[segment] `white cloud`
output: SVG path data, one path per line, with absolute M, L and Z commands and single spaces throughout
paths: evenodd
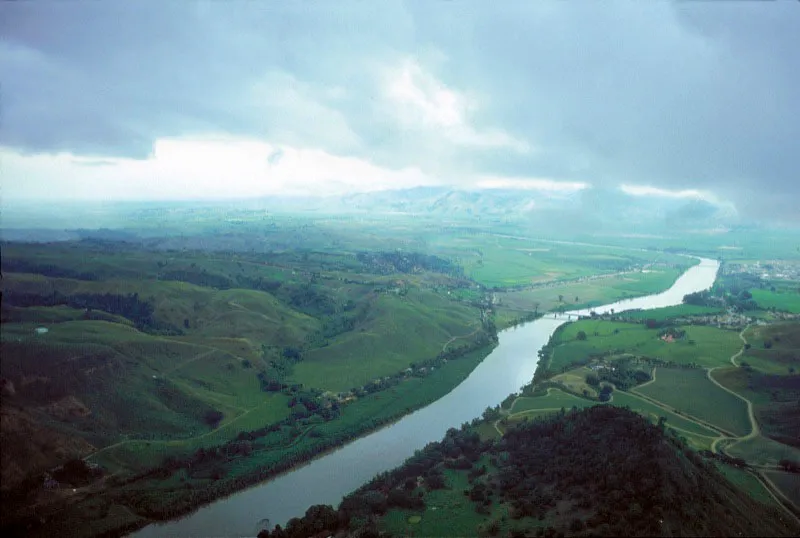
M 497 189 L 501 188 L 508 189 L 535 190 L 544 191 L 554 193 L 573 193 L 587 188 L 591 185 L 583 182 L 560 181 L 544 178 L 512 178 L 492 176 L 483 176 L 477 180 L 475 184 L 478 188 L 493 189 Z
M 628 195 L 637 196 L 651 196 L 669 198 L 675 198 L 698 199 L 709 201 L 713 201 L 714 196 L 707 192 L 694 189 L 682 190 L 671 190 L 655 187 L 643 185 L 637 185 L 621 184 L 619 189 Z
M 455 145 L 488 148 L 505 148 L 520 153 L 527 153 L 532 149 L 527 142 L 515 138 L 502 130 L 494 128 L 478 128 L 471 123 L 470 117 L 478 108 L 477 100 L 466 93 L 450 88 L 426 70 L 414 59 L 405 59 L 397 69 L 388 69 L 384 75 L 384 89 L 391 112 L 400 126 L 407 129 L 428 131 Z
M 324 195 L 400 188 L 436 184 L 434 180 L 415 167 L 394 170 L 380 167 L 359 158 L 337 156 L 322 150 L 272 144 L 255 140 L 222 136 L 208 136 L 202 138 L 157 140 L 152 157 L 145 160 L 118 158 L 99 161 L 66 153 L 26 155 L 7 149 L 0 150 L 7 178 L 16 178 L 12 183 L 3 179 L 2 190 L 4 199 L 89 199 L 100 200 L 123 199 L 197 199 L 252 197 L 274 194 Z

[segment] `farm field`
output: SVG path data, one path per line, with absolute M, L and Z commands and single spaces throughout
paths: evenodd
M 627 270 L 632 266 L 660 262 L 686 267 L 692 264 L 692 260 L 660 252 L 633 251 L 623 248 L 609 248 L 544 241 L 519 237 L 511 237 L 493 234 L 453 235 L 430 234 L 427 238 L 430 244 L 439 248 L 442 252 L 458 258 L 467 275 L 483 285 L 492 288 L 523 286 L 545 282 L 580 278 L 607 273 L 614 273 Z M 656 284 L 638 284 L 635 277 L 628 284 L 632 292 L 640 292 L 665 283 L 665 278 Z M 670 282 L 660 289 L 669 288 Z
M 780 490 L 796 507 L 800 508 L 800 474 L 774 471 L 765 471 L 765 474 Z
M 705 367 L 715 367 L 730 363 L 729 358 L 741 348 L 741 342 L 736 332 L 704 326 L 680 326 L 679 330 L 685 331 L 685 336 L 671 343 L 659 339 L 659 329 L 649 329 L 643 324 L 637 324 L 597 320 L 581 320 L 567 325 L 556 333 L 552 341 L 554 343 L 549 371 L 558 372 L 571 365 L 583 363 L 588 357 L 609 354 L 628 354 L 656 359 L 683 365 L 695 364 Z M 576 337 L 581 330 L 586 334 L 586 340 L 580 340 Z
M 751 429 L 746 403 L 741 399 L 715 385 L 708 379 L 706 370 L 693 368 L 656 368 L 655 381 L 635 390 L 668 406 L 703 420 L 738 436 L 747 435 Z
M 598 402 L 578 397 L 554 388 L 548 388 L 547 394 L 542 396 L 534 397 L 520 397 L 516 399 L 509 411 L 511 415 L 519 415 L 530 411 L 553 410 L 558 410 L 562 408 L 569 409 L 576 407 L 580 408 L 594 405 Z
M 718 433 L 703 426 L 685 417 L 680 416 L 672 411 L 662 408 L 633 394 L 621 391 L 614 391 L 611 404 L 622 407 L 628 407 L 632 410 L 648 418 L 655 423 L 663 416 L 666 420 L 666 425 L 677 429 L 681 435 L 690 435 L 703 437 L 707 437 L 709 445 L 711 440 L 717 437 Z
M 745 336 L 750 346 L 739 360 L 740 364 L 745 362 L 754 368 L 766 373 L 785 375 L 791 373 L 800 373 L 800 325 L 796 322 L 778 322 L 763 326 L 753 326 L 745 332 Z
M 638 272 L 621 275 L 613 275 L 576 282 L 550 284 L 546 286 L 527 290 L 499 292 L 497 296 L 499 305 L 512 311 L 520 311 L 525 312 L 537 310 L 542 312 L 590 307 L 665 290 L 671 286 L 683 270 L 660 269 L 647 272 Z
M 674 318 L 683 317 L 714 315 L 724 313 L 724 309 L 712 307 L 683 304 L 679 305 L 641 311 L 623 311 L 621 314 L 625 317 L 632 320 L 640 320 L 653 319 L 659 322 Z
M 800 282 L 787 282 L 785 286 L 781 286 L 774 291 L 754 288 L 749 290 L 757 304 L 762 308 L 794 313 L 800 313 L 800 286 Z
M 780 460 L 785 458 L 800 462 L 800 449 L 783 444 L 760 435 L 753 438 L 743 441 L 735 443 L 726 448 L 726 452 L 732 456 L 736 457 L 740 457 L 753 464 L 773 467 L 777 465 Z
M 745 491 L 756 500 L 769 506 L 777 507 L 776 501 L 762 483 L 751 473 L 747 471 L 733 466 L 722 464 L 717 464 L 716 467 L 728 480 L 738 487 Z

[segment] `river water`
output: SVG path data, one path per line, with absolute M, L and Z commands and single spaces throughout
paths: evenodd
M 303 515 L 308 507 L 315 504 L 338 505 L 344 495 L 357 488 L 379 473 L 398 466 L 429 442 L 440 440 L 449 428 L 456 427 L 477 417 L 488 407 L 493 407 L 531 380 L 538 361 L 537 353 L 548 341 L 555 329 L 567 321 L 570 315 L 588 315 L 590 310 L 578 310 L 552 318 L 543 318 L 500 332 L 498 345 L 463 382 L 442 398 L 386 427 L 358 439 L 307 464 L 271 480 L 212 503 L 181 519 L 149 526 L 133 534 L 136 538 L 202 536 L 254 536 L 264 526 L 260 523 L 267 518 L 273 524 L 285 525 L 289 518 Z M 701 263 L 689 269 L 667 290 L 661 293 L 622 301 L 590 309 L 598 313 L 633 309 L 650 309 L 680 304 L 684 295 L 710 288 L 716 278 L 719 262 L 701 258 Z

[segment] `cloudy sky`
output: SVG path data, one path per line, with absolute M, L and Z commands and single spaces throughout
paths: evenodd
M 548 192 L 598 188 L 621 189 L 635 196 L 682 196 L 732 202 L 741 214 L 800 221 L 800 2 L 487 2 L 475 0 L 407 2 L 256 2 L 234 1 L 101 2 L 76 0 L 67 2 L 0 2 L 0 153 L 3 203 L 32 198 L 152 199 L 257 196 L 272 193 L 321 194 L 439 184 L 476 188 L 519 186 Z

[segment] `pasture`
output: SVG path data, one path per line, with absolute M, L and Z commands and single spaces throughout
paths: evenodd
M 741 457 L 751 464 L 768 466 L 773 467 L 777 465 L 780 460 L 785 458 L 800 462 L 800 449 L 783 444 L 763 436 L 760 435 L 744 441 L 733 443 L 726 448 L 726 452 L 734 457 Z
M 800 507 L 800 474 L 775 471 L 766 471 L 765 474 L 778 488 L 796 507 Z
M 620 300 L 658 292 L 668 289 L 674 282 L 683 270 L 660 269 L 647 272 L 635 272 L 622 275 L 614 274 L 573 282 L 561 283 L 557 282 L 539 287 L 517 291 L 497 292 L 497 298 L 501 306 L 510 310 L 526 312 L 537 310 L 541 312 L 574 309 L 596 306 Z
M 574 407 L 582 408 L 592 406 L 597 404 L 597 402 L 579 397 L 554 388 L 548 388 L 547 395 L 531 397 L 520 397 L 515 400 L 509 411 L 511 415 L 519 415 L 530 412 L 536 411 L 559 410 L 563 408 L 568 410 Z
M 405 296 L 382 295 L 375 300 L 366 319 L 353 330 L 331 338 L 327 345 L 307 351 L 304 360 L 295 366 L 293 378 L 306 386 L 335 391 L 344 391 L 366 384 L 377 378 L 396 374 L 415 362 L 436 357 L 446 345 L 453 347 L 472 343 L 481 331 L 478 309 L 430 292 L 413 290 Z
M 708 379 L 706 369 L 668 368 L 656 368 L 655 381 L 635 390 L 638 392 L 684 413 L 691 415 L 739 436 L 747 435 L 752 430 L 748 416 L 746 403 L 740 398 L 720 388 Z
M 800 323 L 796 321 L 774 323 L 764 326 L 754 326 L 745 332 L 745 337 L 750 346 L 739 360 L 739 363 L 745 362 L 754 368 L 765 373 L 784 375 L 788 373 L 800 373 Z
M 725 310 L 720 308 L 694 305 L 683 304 L 679 305 L 653 309 L 634 311 L 624 311 L 620 313 L 627 319 L 638 320 L 654 319 L 659 322 L 662 322 L 670 319 L 686 317 L 723 314 Z
M 705 367 L 715 367 L 729 363 L 729 358 L 741 348 L 741 343 L 736 332 L 705 326 L 682 326 L 678 329 L 685 331 L 685 336 L 673 342 L 665 342 L 658 337 L 659 329 L 648 329 L 646 325 L 596 320 L 581 320 L 567 325 L 552 338 L 554 344 L 549 371 L 560 372 L 571 365 L 584 363 L 590 356 L 612 355 L 626 354 L 671 362 L 684 365 L 695 364 Z M 581 330 L 586 334 L 586 340 L 579 340 L 577 336 Z
M 800 313 L 800 282 L 787 282 L 788 285 L 780 286 L 775 286 L 776 291 L 772 291 L 768 289 L 762 289 L 754 288 L 749 290 L 759 307 L 763 309 L 773 309 L 780 311 L 794 313 Z
M 751 472 L 729 465 L 717 463 L 716 467 L 729 481 L 737 487 L 746 492 L 754 499 L 769 506 L 777 507 L 776 501 L 762 483 Z
M 621 391 L 615 391 L 612 396 L 611 404 L 621 407 L 628 407 L 632 410 L 646 417 L 656 424 L 661 417 L 666 418 L 666 426 L 677 429 L 681 435 L 690 435 L 704 437 L 708 438 L 709 444 L 712 439 L 718 437 L 718 433 L 672 411 L 661 407 L 639 397 L 634 394 Z

